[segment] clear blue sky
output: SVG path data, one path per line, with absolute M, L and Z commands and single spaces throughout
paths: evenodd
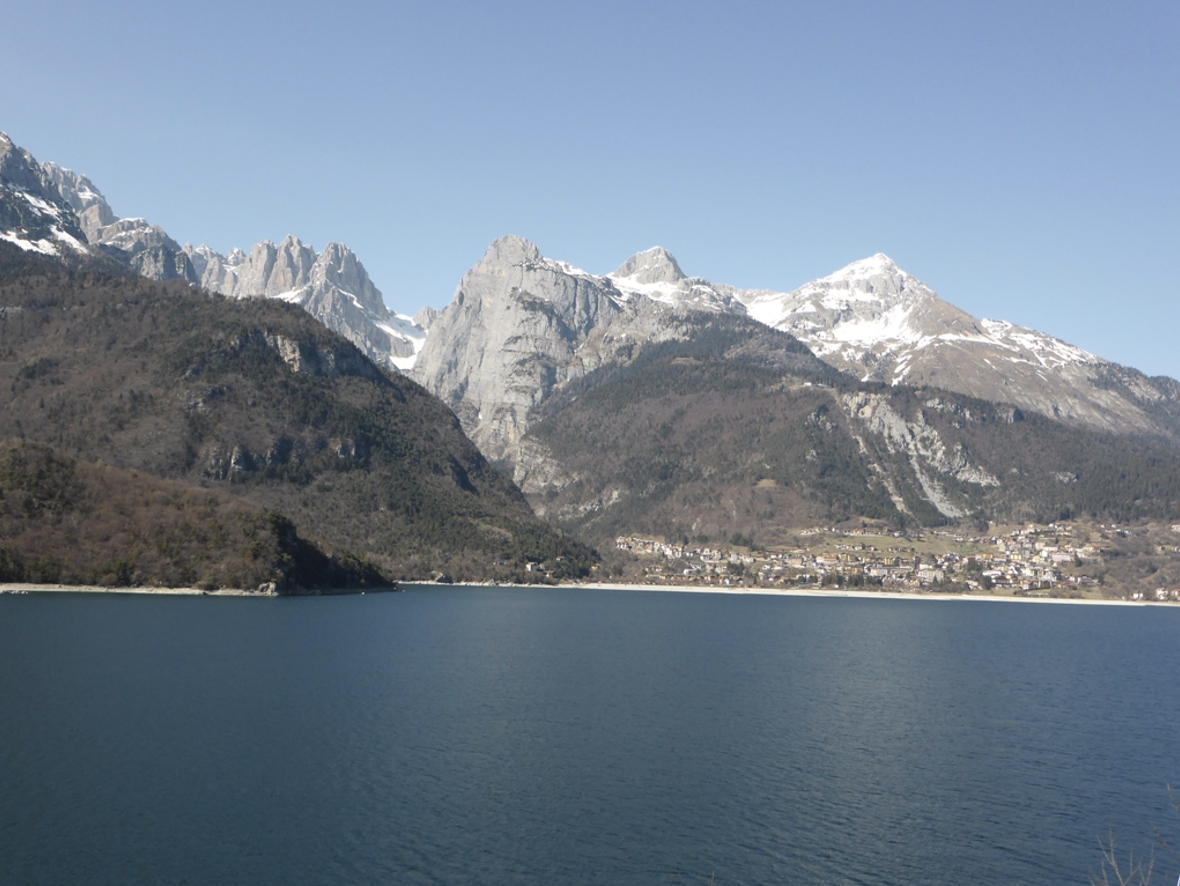
M 605 274 L 634 252 L 659 243 L 674 253 L 687 273 L 734 285 L 787 290 L 880 250 L 970 313 L 1028 325 L 1145 372 L 1180 377 L 1180 137 L 1180 5 L 1177 1 L 705 3 L 208 2 L 199 4 L 55 2 L 9 4 L 0 21 L 0 128 L 31 153 L 89 175 L 120 216 L 145 216 L 180 241 L 205 242 L 222 252 L 294 233 L 318 249 L 335 239 L 354 249 L 395 311 L 446 305 L 463 273 L 495 237 L 512 232 L 533 240 L 545 254 Z

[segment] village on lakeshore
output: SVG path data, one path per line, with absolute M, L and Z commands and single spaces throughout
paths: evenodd
M 750 539 L 735 535 L 730 544 L 696 544 L 630 535 L 616 537 L 615 549 L 630 560 L 629 572 L 646 584 L 727 587 L 846 589 L 916 592 L 950 592 L 1062 599 L 1119 599 L 1148 602 L 1178 602 L 1180 593 L 1180 524 L 1166 526 L 1062 523 L 989 528 L 994 534 L 972 536 L 948 527 L 894 532 L 877 527 L 850 528 L 818 527 L 800 530 L 790 544 L 763 550 L 753 546 Z

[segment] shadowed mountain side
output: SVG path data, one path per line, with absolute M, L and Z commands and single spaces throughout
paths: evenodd
M 292 524 L 280 515 L 239 497 L 121 469 L 61 457 L 45 444 L 10 442 L 0 446 L 0 581 L 120 586 L 193 587 L 211 591 L 219 589 L 267 590 L 285 594 L 384 587 L 391 584 L 376 567 L 344 552 L 331 555 L 298 536 Z
M 397 577 L 422 577 L 437 569 L 468 577 L 516 576 L 528 561 L 549 561 L 558 574 L 586 569 L 592 553 L 538 521 L 513 483 L 492 469 L 463 434 L 453 414 L 415 383 L 377 368 L 350 343 L 323 328 L 299 308 L 270 300 L 228 300 L 192 290 L 189 286 L 79 272 L 11 274 L 2 269 L 15 248 L 0 243 L 0 311 L 0 377 L 8 381 L 8 406 L 0 415 L 0 435 L 48 442 L 63 454 L 227 490 L 289 515 L 302 533 L 381 558 Z
M 1180 457 L 1170 448 L 1075 428 L 1005 406 L 934 389 L 864 384 L 837 375 L 798 377 L 752 359 L 708 354 L 686 342 L 683 355 L 665 343 L 654 360 L 637 355 L 630 368 L 617 370 L 607 382 L 565 400 L 529 431 L 522 444 L 530 469 L 517 477 L 539 512 L 600 541 L 630 531 L 674 538 L 728 539 L 735 533 L 770 545 L 799 527 L 861 518 L 880 520 L 894 526 L 986 520 L 1053 520 L 1069 516 L 1126 520 L 1144 517 L 1174 519 L 1180 514 Z

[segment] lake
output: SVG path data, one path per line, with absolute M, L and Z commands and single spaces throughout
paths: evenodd
M 1098 841 L 1113 833 L 1126 850 L 1149 851 L 1153 827 L 1180 833 L 1166 785 L 1180 785 L 1180 609 L 575 590 L 412 586 L 402 594 L 283 599 L 47 594 L 0 597 L 0 882 L 7 884 L 847 884 L 1083 884 L 1101 860 Z M 1175 882 L 1177 866 L 1163 857 L 1160 882 Z

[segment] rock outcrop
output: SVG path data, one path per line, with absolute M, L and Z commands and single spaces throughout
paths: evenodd
M 51 255 L 86 252 L 87 239 L 72 210 L 51 185 L 43 180 L 38 162 L 28 152 L 14 144 L 5 133 L 0 133 L 0 239 L 10 242 L 25 250 Z
M 354 342 L 373 361 L 388 368 L 403 369 L 412 365 L 426 332 L 409 318 L 387 310 L 381 294 L 354 253 L 339 243 L 329 243 L 320 254 L 293 235 L 276 244 L 268 240 L 254 246 L 248 254 L 238 249 L 224 256 L 205 246 L 186 245 L 183 251 L 195 270 L 200 286 L 233 298 L 266 297 L 297 303 L 327 326 Z
M 644 342 L 678 336 L 676 299 L 637 298 L 620 288 L 614 276 L 593 276 L 565 263 L 543 258 L 535 244 L 511 235 L 493 242 L 483 257 L 462 279 L 449 306 L 435 319 L 412 375 L 454 409 L 468 434 L 489 458 L 515 465 L 517 445 L 548 399 L 565 385 L 613 361 L 627 361 Z M 675 274 L 635 258 L 632 266 L 650 279 Z
M 102 229 L 118 220 L 104 197 L 88 178 L 50 162 L 40 164 L 40 175 L 43 181 L 57 193 L 73 210 L 89 243 L 96 243 L 100 238 Z
M 180 246 L 163 229 L 140 218 L 119 218 L 90 178 L 52 163 L 39 164 L 27 153 L 0 134 L 0 183 L 4 183 L 6 198 L 0 201 L 0 236 L 36 251 L 56 253 L 61 247 L 84 253 L 88 246 L 148 279 L 184 281 L 234 298 L 277 298 L 299 304 L 325 325 L 349 338 L 379 365 L 402 370 L 410 369 L 425 337 L 425 330 L 410 318 L 387 310 L 381 294 L 356 256 L 342 244 L 331 243 L 320 253 L 293 236 L 277 244 L 264 240 L 247 253 L 236 249 L 224 256 L 206 246 Z

